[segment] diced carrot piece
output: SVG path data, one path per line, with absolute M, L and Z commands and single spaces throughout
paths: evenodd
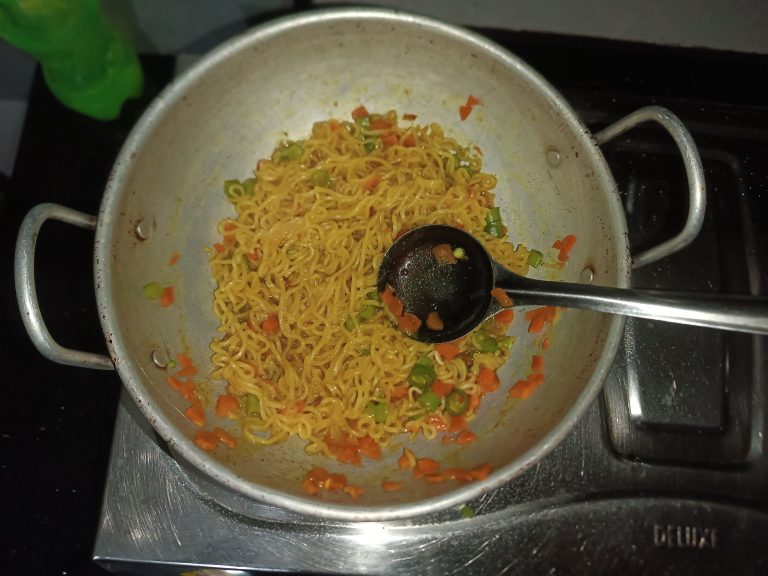
M 174 251 L 171 255 L 171 256 L 168 262 L 168 265 L 173 266 L 179 261 L 180 257 L 180 256 L 179 252 Z
M 221 442 L 225 445 L 230 448 L 234 448 L 236 444 L 236 439 L 222 428 L 216 427 L 213 432 Z
M 235 396 L 227 394 L 221 394 L 217 400 L 216 409 L 216 415 L 220 417 L 234 418 L 238 418 L 241 409 L 240 400 Z
M 465 430 L 459 434 L 456 441 L 458 444 L 463 445 L 471 443 L 475 441 L 477 437 L 475 433 L 469 430 Z
M 410 313 L 404 313 L 402 316 L 398 317 L 398 324 L 401 329 L 406 332 L 417 332 L 423 322 L 416 316 Z
M 328 478 L 329 472 L 325 468 L 319 467 L 313 467 L 307 474 L 306 478 L 311 482 L 316 485 L 321 486 L 324 481 Z
M 180 352 L 176 357 L 177 362 L 185 367 L 188 366 L 192 366 L 194 363 L 190 357 L 186 352 Z
M 373 439 L 367 436 L 358 439 L 359 452 L 363 455 L 375 460 L 380 460 L 382 454 L 380 445 Z
M 163 288 L 162 294 L 160 300 L 160 305 L 163 307 L 167 307 L 171 306 L 174 302 L 174 289 L 171 285 Z
M 419 458 L 416 463 L 416 467 L 421 471 L 427 474 L 435 473 L 439 470 L 440 466 L 439 462 L 433 459 L 429 458 Z
M 391 146 L 399 144 L 399 136 L 395 133 L 390 133 L 381 137 L 382 143 L 386 146 Z
M 262 324 L 262 329 L 265 333 L 270 334 L 274 334 L 278 332 L 280 327 L 278 315 L 274 313 L 270 313 Z
M 437 331 L 444 329 L 444 323 L 442 319 L 437 312 L 433 311 L 428 314 L 426 322 L 427 327 L 431 330 Z
M 364 118 L 370 116 L 370 115 L 365 106 L 361 105 L 352 111 L 351 115 L 353 119 Z
M 466 105 L 471 107 L 482 104 L 482 101 L 478 98 L 472 95 L 469 95 L 467 101 L 466 100 Z
M 528 382 L 533 386 L 537 386 L 543 384 L 545 379 L 544 374 L 540 373 L 532 373 L 527 377 Z
M 409 113 L 405 113 L 402 115 L 402 119 L 406 121 L 412 121 L 417 119 L 417 115 L 415 114 Z
M 453 389 L 453 385 L 450 383 L 444 382 L 440 380 L 435 380 L 431 386 L 431 390 L 440 396 L 443 397 L 447 396 Z
M 386 120 L 380 119 L 376 119 L 370 121 L 369 125 L 371 130 L 388 130 L 392 128 L 392 124 Z
M 501 288 L 497 287 L 491 290 L 491 294 L 502 306 L 506 307 L 510 307 L 514 304 L 512 300 L 505 291 Z
M 483 480 L 487 478 L 492 472 L 492 468 L 490 464 L 487 463 L 470 470 L 469 471 L 470 473 L 475 480 Z
M 197 393 L 196 386 L 194 382 L 190 380 L 181 381 L 179 391 L 185 399 L 192 401 L 197 400 Z
M 384 480 L 382 483 L 383 490 L 390 492 L 401 490 L 405 485 L 401 482 L 397 482 Z
M 336 458 L 339 462 L 352 464 L 359 465 L 362 463 L 361 460 L 360 455 L 358 450 L 352 447 L 345 447 L 338 450 L 336 454 Z
M 448 426 L 448 432 L 458 432 L 462 430 L 466 427 L 466 420 L 461 416 L 451 416 Z
M 533 318 L 529 324 L 528 333 L 535 334 L 541 332 L 544 326 L 545 322 L 545 316 L 539 315 Z
M 343 491 L 351 496 L 353 500 L 357 500 L 364 494 L 364 490 L 362 487 L 354 485 L 348 485 L 343 488 Z
M 543 350 L 545 350 L 549 349 L 550 345 L 550 341 L 548 338 L 544 338 L 546 339 L 543 339 L 541 345 Z
M 178 391 L 181 391 L 182 387 L 182 381 L 181 381 L 173 376 L 168 376 L 166 380 L 169 385 L 173 388 Z
M 378 172 L 374 172 L 362 180 L 361 186 L 364 190 L 371 191 L 377 187 L 381 180 L 381 176 Z
M 533 392 L 535 388 L 528 380 L 518 380 L 509 391 L 509 395 L 511 398 L 524 399 L 528 398 Z
M 341 490 L 347 485 L 347 481 L 346 477 L 342 474 L 330 473 L 327 479 L 323 482 L 323 486 L 326 490 L 335 492 Z
M 450 245 L 446 243 L 441 243 L 433 246 L 431 252 L 438 264 L 456 264 L 457 260 Z
M 416 140 L 414 135 L 410 133 L 403 138 L 401 142 L 404 147 L 415 147 L 416 145 Z
M 186 417 L 198 426 L 202 428 L 205 424 L 205 414 L 201 406 L 197 405 L 193 405 L 188 408 L 185 412 Z
M 195 435 L 194 440 L 197 446 L 206 451 L 213 451 L 217 447 L 218 443 L 218 439 L 216 435 L 209 431 L 203 430 L 202 429 L 197 431 Z
M 543 356 L 539 355 L 533 355 L 532 358 L 531 367 L 532 371 L 540 373 L 544 371 L 544 361 Z
M 398 461 L 399 468 L 404 470 L 414 467 L 416 463 L 416 459 L 412 451 L 408 448 L 404 448 L 403 452 Z
M 263 254 L 262 250 L 260 248 L 256 248 L 253 252 L 247 253 L 246 256 L 250 262 L 256 262 L 262 258 Z
M 237 229 L 237 225 L 232 221 L 231 220 L 227 220 L 223 225 L 223 230 L 227 232 L 231 232 Z
M 225 245 L 221 243 L 214 243 L 213 246 L 217 253 L 224 253 L 227 249 Z
M 399 400 L 408 397 L 409 387 L 406 385 L 401 385 L 393 388 L 390 398 L 393 400 Z
M 426 482 L 433 483 L 441 483 L 445 481 L 445 475 L 436 473 L 434 474 L 426 474 L 422 477 Z
M 462 105 L 459 108 L 460 121 L 465 121 L 469 116 L 472 110 L 472 106 Z
M 500 382 L 496 372 L 490 368 L 486 367 L 481 367 L 476 380 L 479 387 L 486 393 L 494 392 L 499 388 Z
M 334 120 L 330 120 L 329 123 L 329 127 L 332 133 L 334 133 L 340 129 L 341 125 L 338 121 Z
M 572 249 L 575 245 L 577 239 L 575 235 L 568 235 L 563 238 L 558 249 L 559 249 L 558 260 L 563 263 L 569 259 L 569 254 Z
M 450 343 L 443 343 L 435 344 L 435 349 L 440 355 L 444 360 L 449 361 L 456 357 L 460 353 L 460 349 L 458 345 L 448 342 Z
M 403 302 L 398 298 L 396 296 L 392 296 L 387 306 L 389 310 L 396 318 L 400 318 L 403 314 L 404 308 Z
M 303 491 L 312 496 L 317 495 L 320 491 L 320 487 L 313 483 L 309 479 L 305 479 L 302 483 L 302 487 Z
M 514 319 L 514 310 L 510 308 L 507 308 L 497 313 L 494 317 L 496 321 L 503 324 L 507 324 L 511 323 Z

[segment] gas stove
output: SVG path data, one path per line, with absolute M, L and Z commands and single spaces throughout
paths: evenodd
M 768 570 L 768 457 L 765 443 L 768 341 L 763 337 L 629 319 L 620 349 L 602 392 L 569 436 L 538 464 L 508 484 L 468 503 L 475 517 L 465 519 L 457 509 L 402 521 L 350 523 L 321 520 L 258 504 L 189 473 L 164 446 L 123 390 L 119 400 L 93 557 L 104 569 L 127 574 L 248 574 L 264 572 L 313 573 L 437 574 L 598 573 L 759 573 Z M 768 275 L 768 108 L 759 102 L 757 87 L 766 84 L 765 60 L 759 57 L 542 35 L 480 30 L 526 60 L 560 90 L 591 130 L 596 131 L 638 107 L 661 104 L 679 115 L 692 133 L 702 158 L 707 182 L 708 206 L 704 229 L 691 245 L 671 257 L 634 271 L 632 280 L 635 287 L 765 294 Z M 666 132 L 642 127 L 610 143 L 603 149 L 622 195 L 634 252 L 674 236 L 688 213 L 685 174 L 676 148 Z M 104 126 L 72 134 L 75 144 L 108 166 L 135 117 L 128 116 L 111 127 L 115 137 L 100 146 Z M 149 88 L 155 90 L 170 78 L 173 59 L 145 59 Z M 19 156 L 35 154 L 37 162 L 54 162 L 52 146 L 36 146 L 28 135 Z M 29 118 L 51 116 L 50 101 L 38 91 L 30 103 Z M 88 191 L 96 203 L 102 188 L 92 182 Z M 45 121 L 27 123 L 43 133 Z M 33 175 L 23 171 L 16 181 Z

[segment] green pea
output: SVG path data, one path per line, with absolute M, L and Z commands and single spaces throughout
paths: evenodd
M 280 155 L 280 161 L 295 161 L 301 158 L 303 153 L 303 149 L 299 143 L 294 142 L 290 144 L 284 149 L 282 151 Z
M 388 404 L 384 402 L 373 401 L 366 406 L 366 413 L 373 417 L 374 421 L 378 423 L 382 423 L 386 422 L 388 414 Z
M 157 282 L 150 282 L 143 286 L 142 290 L 145 297 L 149 299 L 155 300 L 161 298 L 163 291 L 163 287 Z
M 312 181 L 315 186 L 327 188 L 331 185 L 332 181 L 331 177 L 328 171 L 323 169 L 319 169 L 314 171 L 312 175 Z

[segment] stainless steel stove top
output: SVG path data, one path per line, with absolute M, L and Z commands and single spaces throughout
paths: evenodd
M 291 573 L 456 574 L 573 573 L 598 572 L 723 574 L 768 571 L 768 555 L 764 543 L 768 530 L 768 457 L 765 451 L 768 345 L 765 338 L 629 319 L 622 345 L 602 394 L 564 442 L 537 465 L 507 485 L 468 504 L 476 516 L 464 519 L 457 509 L 406 521 L 379 523 L 343 523 L 322 521 L 259 505 L 187 473 L 160 442 L 124 392 L 119 409 L 94 558 L 108 569 L 129 574 L 235 574 L 279 571 Z M 762 193 L 768 160 L 768 130 L 745 119 L 703 108 L 687 115 L 704 163 L 708 188 L 708 213 L 702 233 L 692 245 L 672 257 L 636 271 L 632 281 L 637 287 L 763 293 L 768 276 L 768 236 L 761 227 L 768 204 Z M 638 250 L 672 235 L 686 214 L 685 177 L 674 146 L 653 130 L 639 130 L 604 150 L 623 196 L 633 246 Z M 597 129 L 611 120 L 611 110 L 593 106 L 588 92 L 565 94 L 588 125 Z M 638 106 L 619 101 L 623 112 Z

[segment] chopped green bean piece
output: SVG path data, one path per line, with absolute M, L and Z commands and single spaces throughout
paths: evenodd
M 462 518 L 467 518 L 465 519 L 473 518 L 475 514 L 473 509 L 469 506 L 465 505 L 460 510 L 460 514 Z
M 374 421 L 378 423 L 382 423 L 386 422 L 388 414 L 388 404 L 384 402 L 373 401 L 366 406 L 366 413 L 373 417 Z
M 486 353 L 492 353 L 498 351 L 499 347 L 497 340 L 492 336 L 480 332 L 476 332 L 473 338 L 474 344 L 478 351 Z
M 531 250 L 529 253 L 528 259 L 527 261 L 529 266 L 536 268 L 539 267 L 543 264 L 544 258 L 543 253 L 537 250 Z
M 357 313 L 357 318 L 358 322 L 364 322 L 370 320 L 374 315 L 377 309 L 373 306 L 367 304 L 362 306 L 358 314 Z
M 366 357 L 371 355 L 371 351 L 370 347 L 364 347 L 359 350 L 358 355 L 358 356 L 362 357 Z
M 249 196 L 254 195 L 254 189 L 257 179 L 255 178 L 248 178 L 242 182 L 243 187 L 244 189 L 244 193 Z
M 497 341 L 499 348 L 503 349 L 508 351 L 514 344 L 515 340 L 516 340 L 514 336 L 504 336 Z
M 352 316 L 348 316 L 344 323 L 344 325 L 345 329 L 351 332 L 354 331 L 357 326 L 357 324 L 356 320 Z
M 465 251 L 462 247 L 456 247 L 458 248 L 454 248 L 453 253 L 454 257 L 459 260 L 463 260 L 466 256 Z
M 245 411 L 248 416 L 260 416 L 260 402 L 259 398 L 255 395 L 250 393 L 245 393 Z
M 149 299 L 155 300 L 161 298 L 163 291 L 163 287 L 157 282 L 151 282 L 144 285 L 142 290 L 145 297 Z
M 469 399 L 467 393 L 459 389 L 455 389 L 450 392 L 446 398 L 446 411 L 453 416 L 458 416 L 466 412 L 469 404 Z
M 365 141 L 364 142 L 364 148 L 366 152 L 370 153 L 374 151 L 376 147 L 376 143 L 375 140 L 367 140 Z
M 407 378 L 408 382 L 422 390 L 427 390 L 436 379 L 436 373 L 434 369 L 431 365 L 420 365 L 416 364 L 411 370 Z
M 485 220 L 485 225 L 484 230 L 489 233 L 499 238 L 504 237 L 504 227 L 501 218 L 500 209 L 497 207 L 492 207 L 486 215 Z
M 431 412 L 433 412 L 438 409 L 441 403 L 441 397 L 436 393 L 430 390 L 426 390 L 419 396 L 418 400 L 421 405 L 426 409 Z

